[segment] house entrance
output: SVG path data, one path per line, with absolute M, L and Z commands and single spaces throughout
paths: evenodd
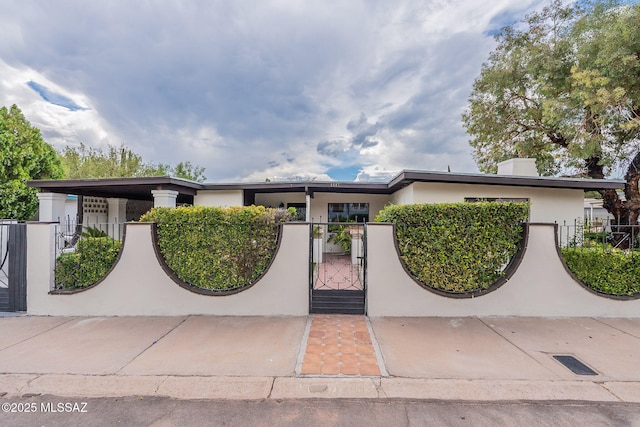
M 20 224 L 13 222 L 0 222 L 0 312 L 15 311 L 26 311 L 26 224 Z
M 310 232 L 310 313 L 337 314 L 365 314 L 366 276 L 366 225 L 362 223 L 311 223 Z

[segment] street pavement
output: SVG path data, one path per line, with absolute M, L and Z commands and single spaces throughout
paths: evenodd
M 65 402 L 65 398 L 46 395 L 28 397 L 1 399 L 5 403 L 35 406 L 40 409 L 27 413 L 0 413 L 0 424 L 4 427 L 45 426 L 49 427 L 133 426 L 165 427 L 170 426 L 261 426 L 269 427 L 360 426 L 372 427 L 451 426 L 471 427 L 558 426 L 640 426 L 640 412 L 637 404 L 605 402 L 478 402 L 432 401 L 405 399 L 337 399 L 185 400 L 162 397 L 82 398 L 78 402 L 85 404 L 84 412 L 55 412 L 45 409 Z
M 75 403 L 80 398 L 210 399 L 215 400 L 262 401 L 342 399 L 415 400 L 486 403 L 541 402 L 592 402 L 621 405 L 640 403 L 640 319 L 578 318 L 512 318 L 498 317 L 476 318 L 366 318 L 381 374 L 377 376 L 343 375 L 303 375 L 303 364 L 312 317 L 250 317 L 212 316 L 150 317 L 41 317 L 23 316 L 0 316 L 0 394 L 2 402 L 25 402 L 35 396 L 55 396 Z M 553 357 L 568 354 L 594 371 L 594 375 L 577 375 Z

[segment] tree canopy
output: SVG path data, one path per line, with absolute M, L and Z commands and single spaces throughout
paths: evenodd
M 32 219 L 36 213 L 38 205 L 37 190 L 26 186 L 25 181 L 35 179 L 55 179 L 62 178 L 63 172 L 59 159 L 55 150 L 43 140 L 40 131 L 29 123 L 16 105 L 12 105 L 9 109 L 5 107 L 0 108 L 0 218 L 6 218 L 22 220 Z
M 494 172 L 498 162 L 514 157 L 535 157 L 539 172 L 544 175 L 567 173 L 594 178 L 604 178 L 614 166 L 627 166 L 626 200 L 622 202 L 614 190 L 602 191 L 604 206 L 622 223 L 636 223 L 640 209 L 640 194 L 637 189 L 640 171 L 640 5 L 614 1 L 581 2 L 566 6 L 559 0 L 555 0 L 551 5 L 526 17 L 522 22 L 505 28 L 496 36 L 498 44 L 483 66 L 469 99 L 469 107 L 463 115 L 463 122 L 470 136 L 476 162 L 482 171 Z
M 0 219 L 30 220 L 34 217 L 38 208 L 37 189 L 28 187 L 25 181 L 44 179 L 63 179 L 157 176 L 171 176 L 199 182 L 203 182 L 206 178 L 204 174 L 205 169 L 188 161 L 178 163 L 175 167 L 165 164 L 156 164 L 143 162 L 142 157 L 125 146 L 110 146 L 105 150 L 88 147 L 82 144 L 77 148 L 67 147 L 60 153 L 42 139 L 41 132 L 27 121 L 18 106 L 13 105 L 9 108 L 5 107 L 0 108 Z
M 165 164 L 146 163 L 140 156 L 124 145 L 118 146 L 109 145 L 106 150 L 88 147 L 82 144 L 78 147 L 66 147 L 62 153 L 62 161 L 66 179 L 97 178 L 137 177 L 150 176 L 171 176 L 201 182 L 205 181 L 204 168 L 194 165 L 189 162 L 180 162 L 175 167 Z

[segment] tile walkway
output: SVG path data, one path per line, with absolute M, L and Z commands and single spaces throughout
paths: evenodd
M 346 255 L 326 253 L 323 256 L 323 262 L 315 266 L 314 276 L 315 280 L 314 285 L 314 289 L 321 289 L 362 290 L 363 286 L 360 278 L 362 274 L 362 267 L 358 265 L 353 265 L 351 261 L 351 255 Z
M 301 370 L 301 375 L 312 375 L 381 376 L 381 371 L 366 321 L 364 316 L 342 315 L 314 315 L 309 329 L 306 348 Z

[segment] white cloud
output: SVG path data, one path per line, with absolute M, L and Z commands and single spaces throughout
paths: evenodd
M 27 119 L 40 130 L 45 140 L 57 149 L 61 149 L 68 145 L 74 145 L 85 141 L 93 146 L 99 146 L 108 143 L 110 135 L 115 135 L 113 131 L 108 129 L 99 113 L 91 108 L 91 104 L 86 96 L 80 93 L 73 93 L 58 85 L 33 69 L 12 67 L 0 59 L 0 105 L 9 106 L 14 104 L 18 105 Z M 74 101 L 82 110 L 72 111 L 62 106 L 46 102 L 37 91 L 28 86 L 28 82 L 36 82 Z
M 0 8 L 0 101 L 3 105 L 17 103 L 52 144 L 59 146 L 83 142 L 91 146 L 126 143 L 147 161 L 175 164 L 187 160 L 205 167 L 209 180 L 263 180 L 267 177 L 328 179 L 327 170 L 333 167 L 360 167 L 362 177 L 403 169 L 422 169 L 472 171 L 476 169 L 460 119 L 471 85 L 494 43 L 487 33 L 524 16 L 533 7 L 541 7 L 542 0 L 500 0 L 482 3 L 472 0 L 361 1 L 337 2 L 298 0 L 163 2 L 162 7 L 152 3 L 119 1 L 101 2 L 68 1 L 64 3 L 21 0 L 5 0 Z M 25 84 L 32 80 L 88 109 L 73 111 L 48 103 Z

